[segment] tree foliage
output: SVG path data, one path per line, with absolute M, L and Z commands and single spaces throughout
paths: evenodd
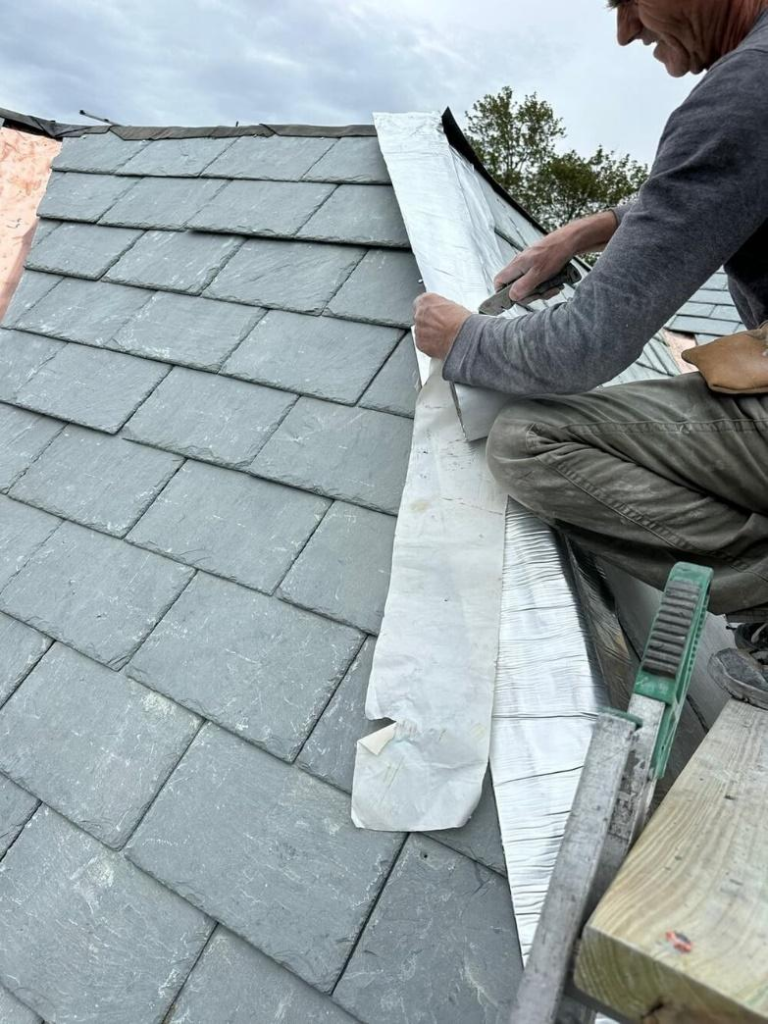
M 467 114 L 469 139 L 490 171 L 512 196 L 551 230 L 574 219 L 611 207 L 632 198 L 638 191 L 648 174 L 648 168 L 626 155 L 619 155 L 600 146 L 591 156 L 584 157 L 573 150 L 558 152 L 556 144 L 567 136 L 562 120 L 556 116 L 550 104 L 533 94 L 517 100 L 512 89 L 505 85 L 497 95 L 489 94 L 476 102 Z

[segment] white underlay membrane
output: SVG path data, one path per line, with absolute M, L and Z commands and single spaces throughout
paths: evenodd
M 354 823 L 372 829 L 422 831 L 455 827 L 467 821 L 478 802 L 488 763 L 501 590 L 505 496 L 486 469 L 483 441 L 470 446 L 464 439 L 448 384 L 442 380 L 438 366 L 422 389 L 417 403 L 411 459 L 395 535 L 392 580 L 367 695 L 366 714 L 371 719 L 389 718 L 395 722 L 358 742 L 352 802 Z

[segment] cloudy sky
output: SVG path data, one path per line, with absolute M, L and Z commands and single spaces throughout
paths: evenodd
M 336 124 L 370 121 L 372 111 L 432 110 L 451 106 L 460 121 L 475 99 L 508 83 L 522 94 L 534 91 L 551 102 L 569 129 L 568 144 L 586 154 L 601 144 L 650 162 L 665 119 L 695 83 L 690 79 L 675 82 L 639 43 L 620 51 L 614 40 L 614 16 L 597 0 L 316 0 L 23 0 L 4 21 L 0 44 L 0 106 L 64 121 L 78 121 L 81 108 L 126 124 L 227 124 L 264 121 Z

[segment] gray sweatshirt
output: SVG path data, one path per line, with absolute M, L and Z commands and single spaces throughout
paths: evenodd
M 568 303 L 510 320 L 474 315 L 464 323 L 444 364 L 443 376 L 450 381 L 482 386 L 520 397 L 584 392 L 610 380 L 636 360 L 645 344 L 724 263 L 732 295 L 744 323 L 751 328 L 768 319 L 768 11 L 763 12 L 743 44 L 716 63 L 668 121 L 650 174 L 636 201 L 618 211 L 620 224 L 599 262 Z

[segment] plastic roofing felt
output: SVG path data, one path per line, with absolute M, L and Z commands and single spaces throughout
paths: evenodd
M 489 1023 L 504 1019 L 521 964 L 491 790 L 466 828 L 429 837 L 360 831 L 351 823 L 349 799 L 355 739 L 377 726 L 363 719 L 365 689 L 386 593 L 394 525 L 410 448 L 417 370 L 408 327 L 420 281 L 377 142 L 367 134 L 121 139 L 113 130 L 65 139 L 48 187 L 27 268 L 0 330 L 0 955 L 0 1018 L 13 1024 L 38 1020 L 119 1024 L 305 1021 Z

